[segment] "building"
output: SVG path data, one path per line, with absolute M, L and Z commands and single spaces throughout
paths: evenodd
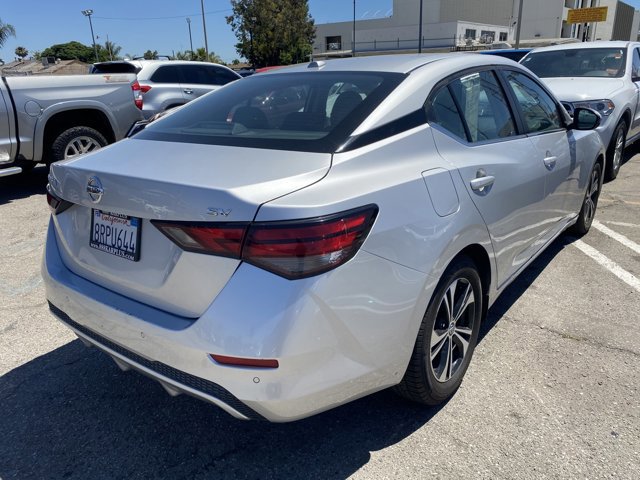
M 521 40 L 557 39 L 561 38 L 583 40 L 636 40 L 640 22 L 640 13 L 631 6 L 617 0 L 527 0 L 523 2 L 522 23 L 520 35 Z M 513 42 L 516 36 L 519 0 L 422 0 L 423 14 L 422 47 L 427 49 L 467 46 L 474 48 L 495 42 Z M 400 51 L 415 51 L 419 45 L 419 12 L 421 0 L 394 0 L 391 17 L 323 24 L 316 25 L 316 37 L 313 47 L 314 56 L 332 56 L 351 55 L 354 45 L 357 52 Z M 566 20 L 569 8 L 584 8 L 598 6 L 608 6 L 607 20 L 603 22 L 582 25 L 568 24 Z M 355 46 L 353 40 L 355 22 Z
M 17 76 L 40 75 L 66 75 L 87 74 L 89 70 L 89 64 L 76 60 L 59 60 L 52 57 L 45 57 L 40 60 L 22 60 L 11 62 L 0 66 L 0 71 L 3 76 Z

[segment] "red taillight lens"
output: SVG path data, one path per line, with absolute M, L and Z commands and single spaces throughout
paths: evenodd
M 289 279 L 297 279 L 315 275 L 332 269 L 344 263 L 353 257 L 364 241 L 373 223 L 378 209 L 374 205 L 324 217 L 300 221 L 255 223 L 250 226 L 242 253 L 242 260 Z
M 72 203 L 62 199 L 58 197 L 50 191 L 48 184 L 47 186 L 47 195 L 46 193 L 47 202 L 51 210 L 54 215 L 58 214 L 64 211 L 73 205 Z
M 157 228 L 170 239 L 184 250 L 198 253 L 202 253 L 235 258 L 240 258 L 243 240 L 248 224 L 233 223 L 229 224 L 217 224 L 193 222 L 171 222 L 151 221 Z
M 281 222 L 237 223 L 166 222 L 153 220 L 153 224 L 170 239 L 184 250 L 199 253 L 203 253 L 240 259 L 254 265 L 289 279 L 299 279 L 323 273 L 344 263 L 354 256 L 364 241 L 373 224 L 378 210 L 374 204 L 364 207 L 332 215 L 309 219 Z
M 148 85 L 141 84 L 140 86 L 140 90 L 142 94 L 146 93 L 152 89 L 152 87 Z
M 143 107 L 142 90 L 142 89 L 138 81 L 137 80 L 133 82 L 131 86 L 133 94 L 135 106 L 136 105 L 141 111 Z

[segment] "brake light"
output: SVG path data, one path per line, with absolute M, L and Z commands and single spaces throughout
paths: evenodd
M 143 94 L 148 92 L 148 91 L 152 89 L 153 88 L 149 85 L 141 84 L 140 86 L 140 90 Z
M 52 213 L 56 215 L 66 210 L 74 204 L 60 198 L 51 192 L 49 185 L 47 185 L 47 191 L 46 196 L 48 204 Z
M 240 258 L 243 238 L 248 224 L 215 224 L 199 222 L 173 222 L 151 221 L 157 228 L 170 239 L 184 250 L 194 252 L 234 258 Z
M 331 215 L 308 219 L 280 222 L 232 223 L 200 223 L 151 221 L 159 230 L 184 250 L 228 257 L 239 259 L 288 279 L 299 279 L 323 273 L 345 263 L 355 255 L 369 233 L 378 210 L 377 205 L 367 206 Z
M 143 106 L 142 89 L 138 81 L 137 80 L 133 82 L 131 86 L 136 107 L 142 110 Z

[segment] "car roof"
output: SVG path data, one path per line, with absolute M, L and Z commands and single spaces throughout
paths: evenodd
M 380 72 L 401 73 L 405 74 L 424 66 L 436 62 L 471 64 L 468 66 L 502 64 L 513 65 L 513 61 L 496 56 L 468 54 L 464 53 L 448 53 L 434 54 L 401 54 L 355 57 L 322 61 L 315 61 L 276 69 L 265 72 L 260 75 L 276 75 L 285 73 L 317 71 L 361 71 Z
M 537 48 L 532 51 L 532 53 L 547 51 L 567 50 L 574 49 L 584 49 L 607 48 L 627 48 L 633 45 L 640 45 L 640 43 L 625 41 L 595 41 L 591 42 L 582 42 L 563 44 Z

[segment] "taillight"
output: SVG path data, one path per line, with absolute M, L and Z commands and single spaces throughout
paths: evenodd
M 374 204 L 364 207 L 331 215 L 308 219 L 279 222 L 233 223 L 200 223 L 151 221 L 154 225 L 175 243 L 185 250 L 195 252 L 237 258 L 288 279 L 299 279 L 323 273 L 345 263 L 354 256 L 366 238 L 370 230 L 378 210 Z
M 153 220 L 153 224 L 170 239 L 184 250 L 194 252 L 234 258 L 240 258 L 243 240 L 248 224 L 233 223 L 229 224 L 215 224 L 199 222 L 165 222 Z
M 47 202 L 53 214 L 56 215 L 70 208 L 74 204 L 71 202 L 69 202 L 60 198 L 51 192 L 49 185 L 47 185 L 47 192 L 46 196 L 47 198 Z
M 135 106 L 136 105 L 141 111 L 143 107 L 142 89 L 138 81 L 137 80 L 133 82 L 131 86 L 133 94 Z
M 141 84 L 140 86 L 140 90 L 142 94 L 146 93 L 152 89 L 153 88 L 149 85 Z

